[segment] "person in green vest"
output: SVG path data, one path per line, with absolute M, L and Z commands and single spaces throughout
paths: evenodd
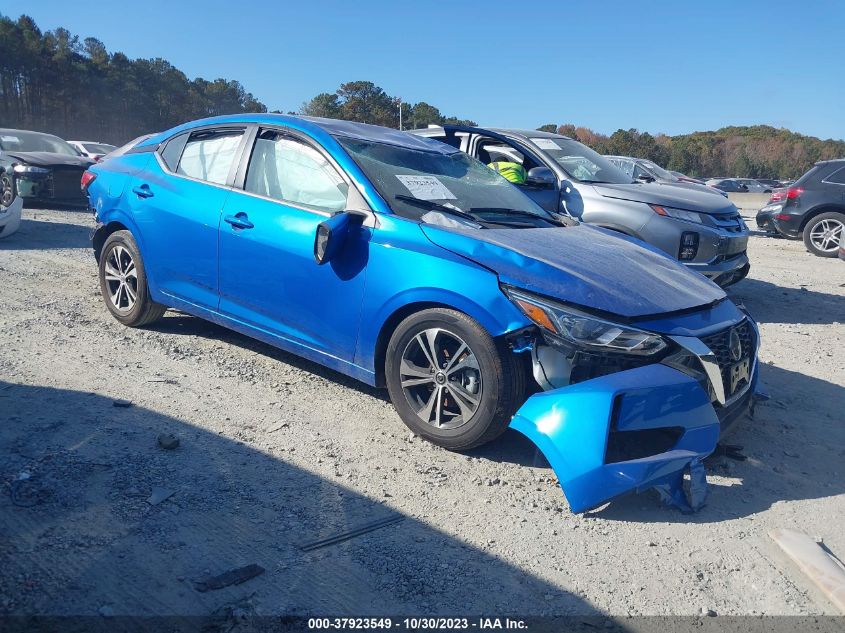
M 500 160 L 487 164 L 490 168 L 497 172 L 513 184 L 524 184 L 526 180 L 526 172 L 524 168 L 521 164 L 514 162 Z

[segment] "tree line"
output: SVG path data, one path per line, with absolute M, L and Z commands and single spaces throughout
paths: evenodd
M 192 119 L 222 114 L 245 112 L 266 112 L 266 107 L 236 81 L 221 79 L 210 81 L 201 78 L 191 79 L 164 59 L 130 59 L 121 52 L 109 53 L 101 41 L 92 37 L 82 39 L 63 28 L 42 32 L 31 17 L 23 16 L 16 20 L 0 15 L 0 126 L 49 132 L 64 138 L 102 141 L 121 144 L 141 134 L 160 131 Z
M 50 132 L 65 138 L 97 140 L 120 144 L 138 135 L 164 130 L 189 120 L 223 114 L 265 111 L 269 110 L 236 80 L 190 78 L 163 58 L 131 59 L 121 52 L 109 52 L 101 41 L 92 37 L 82 39 L 63 28 L 42 32 L 32 18 L 24 15 L 15 20 L 0 14 L 0 126 Z M 845 157 L 845 141 L 823 140 L 768 126 L 728 127 L 713 131 L 672 136 L 620 129 L 608 136 L 571 124 L 549 124 L 537 129 L 557 132 L 579 140 L 599 152 L 647 158 L 667 168 L 696 176 L 719 176 L 795 178 L 819 160 Z M 428 102 L 408 103 L 368 81 L 353 81 L 342 84 L 336 91 L 321 93 L 302 104 L 297 114 L 352 120 L 397 128 L 412 129 L 434 124 L 476 125 L 474 121 L 446 115 Z
M 681 172 L 691 176 L 707 177 L 796 178 L 805 172 L 817 161 L 845 157 L 845 140 L 824 140 L 765 125 L 724 127 L 718 130 L 671 136 L 662 134 L 654 135 L 634 129 L 620 129 L 608 136 L 571 124 L 549 124 L 538 129 L 557 132 L 575 139 L 603 154 L 631 156 L 648 159 L 670 170 Z

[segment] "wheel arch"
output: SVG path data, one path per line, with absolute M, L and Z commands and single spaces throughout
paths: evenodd
M 373 351 L 373 365 L 375 376 L 375 385 L 379 387 L 385 387 L 385 366 L 389 341 L 398 326 L 404 319 L 413 314 L 427 309 L 438 308 L 458 311 L 474 320 L 496 340 L 526 326 L 527 319 L 514 320 L 509 322 L 502 319 L 497 319 L 477 306 L 458 301 L 449 301 L 439 297 L 437 298 L 415 300 L 404 304 L 393 310 L 382 323 L 375 338 L 375 343 Z
M 803 232 L 805 228 L 813 218 L 824 213 L 830 212 L 835 213 L 845 214 L 845 207 L 834 204 L 826 203 L 810 210 L 806 213 L 800 225 L 799 230 Z
M 92 247 L 94 251 L 95 260 L 99 263 L 103 246 L 110 235 L 120 230 L 128 230 L 131 234 L 131 229 L 119 221 L 112 221 L 97 228 L 92 237 Z

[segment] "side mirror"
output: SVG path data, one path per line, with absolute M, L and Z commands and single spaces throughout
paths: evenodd
M 655 178 L 647 174 L 639 174 L 636 178 L 636 180 L 645 183 L 655 182 Z
M 333 259 L 342 248 L 347 236 L 351 220 L 351 214 L 345 211 L 336 214 L 319 224 L 316 231 L 314 246 L 314 258 L 319 266 Z
M 556 177 L 550 168 L 543 166 L 538 166 L 529 170 L 526 176 L 526 185 L 542 188 L 552 188 L 556 183 Z

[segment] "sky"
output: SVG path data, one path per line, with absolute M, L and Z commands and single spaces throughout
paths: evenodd
M 130 57 L 163 57 L 191 77 L 236 79 L 272 110 L 292 111 L 319 92 L 332 92 L 345 81 L 368 80 L 408 102 L 427 101 L 445 114 L 475 120 L 481 125 L 534 128 L 547 123 L 572 123 L 608 134 L 622 127 L 672 135 L 733 125 L 768 124 L 823 138 L 845 139 L 845 36 L 845 2 L 834 0 L 665 2 L 659 0 L 531 2 L 359 0 L 332 1 L 189 0 L 89 3 L 60 0 L 0 0 L 0 13 L 15 18 L 26 12 L 45 30 L 63 26 L 81 38 L 92 36 Z

